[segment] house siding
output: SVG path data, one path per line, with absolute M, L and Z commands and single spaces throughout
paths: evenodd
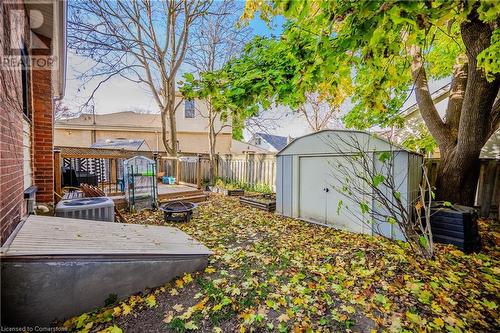
M 99 140 L 123 138 L 127 139 L 144 140 L 153 151 L 166 152 L 162 137 L 162 123 L 160 114 L 142 114 L 128 111 L 105 114 L 98 114 L 94 117 L 89 114 L 83 114 L 76 118 L 58 120 L 55 125 L 54 145 L 68 147 L 90 147 L 94 142 Z M 194 118 L 184 118 L 184 102 L 180 105 L 176 112 L 176 119 L 177 139 L 179 143 L 179 151 L 187 153 L 209 153 L 208 124 L 207 118 L 208 110 L 205 102 L 196 99 L 196 110 Z M 215 125 L 216 130 L 221 129 L 216 142 L 216 152 L 223 154 L 227 154 L 231 152 L 232 135 L 231 120 L 227 119 L 224 123 L 216 118 Z
M 163 144 L 161 131 L 154 132 L 154 131 L 143 130 L 139 127 L 137 127 L 138 130 L 131 131 L 121 130 L 109 130 L 99 129 L 95 130 L 95 136 L 96 140 L 114 139 L 123 138 L 128 139 L 145 140 L 151 150 L 156 151 L 165 152 L 166 150 Z M 90 129 L 79 129 L 55 128 L 54 145 L 62 147 L 90 147 L 92 144 L 92 134 Z M 208 133 L 199 132 L 178 132 L 177 135 L 179 143 L 180 152 L 193 153 L 209 153 Z M 231 152 L 231 146 L 232 138 L 231 133 L 221 133 L 217 136 L 216 147 L 218 153 L 226 154 Z

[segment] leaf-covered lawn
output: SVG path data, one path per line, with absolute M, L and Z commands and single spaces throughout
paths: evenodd
M 485 233 L 485 248 L 482 254 L 466 255 L 450 246 L 438 246 L 436 260 L 426 262 L 394 244 L 379 238 L 344 232 L 240 206 L 237 199 L 213 195 L 209 202 L 200 206 L 198 213 L 189 223 L 174 225 L 206 245 L 214 252 L 208 268 L 203 272 L 187 275 L 142 295 L 135 295 L 112 306 L 68 320 L 65 325 L 76 330 L 97 331 L 101 330 L 141 332 L 168 331 L 236 332 L 263 331 L 298 332 L 307 331 L 329 332 L 346 331 L 448 331 L 452 332 L 473 331 L 500 331 L 499 303 L 500 275 L 498 238 L 500 229 L 491 222 L 483 222 L 481 230 Z M 162 213 L 145 212 L 127 217 L 133 223 L 163 224 Z

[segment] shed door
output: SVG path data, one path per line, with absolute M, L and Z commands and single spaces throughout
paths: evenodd
M 320 156 L 318 157 L 301 157 L 299 164 L 299 206 L 300 218 L 314 221 L 326 224 L 336 228 L 356 232 L 363 232 L 363 224 L 359 219 L 363 217 L 357 204 L 342 194 L 337 192 L 333 187 L 340 187 L 342 180 L 341 176 L 336 172 L 335 167 L 338 163 L 343 163 L 342 157 L 328 156 Z M 338 210 L 339 201 L 343 203 L 342 208 Z

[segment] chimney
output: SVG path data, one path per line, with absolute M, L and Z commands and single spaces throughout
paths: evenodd
M 288 134 L 287 140 L 287 144 L 290 144 L 293 140 L 293 138 L 289 135 Z

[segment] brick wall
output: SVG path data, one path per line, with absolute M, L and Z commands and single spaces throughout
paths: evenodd
M 53 203 L 54 177 L 53 152 L 53 103 L 51 87 L 51 71 L 41 70 L 32 70 L 33 115 L 33 131 L 34 183 L 38 189 L 35 200 L 39 203 Z M 42 36 L 38 36 L 45 44 L 50 45 L 50 39 L 46 38 Z
M 1 102 L 0 111 L 0 124 L 1 128 L 0 139 L 1 144 L 0 153 L 0 223 L 1 227 L 0 236 L 0 241 L 2 245 L 4 242 L 20 221 L 25 212 L 23 194 L 23 153 L 22 149 L 23 143 L 22 138 L 23 130 L 22 126 L 23 122 L 23 114 L 21 109 L 10 108 L 5 104 Z M 11 84 L 16 85 L 15 79 Z M 0 79 L 4 79 L 6 75 L 3 75 Z
M 0 244 L 4 244 L 6 240 L 26 214 L 26 205 L 24 199 L 23 136 L 23 123 L 24 119 L 22 99 L 22 82 L 20 69 L 7 69 L 7 67 L 0 67 Z M 51 87 L 51 71 L 45 70 L 32 70 L 30 80 L 31 117 L 32 137 L 33 184 L 38 187 L 36 202 L 53 204 L 53 172 L 53 103 Z M 12 27 L 8 25 L 7 12 L 2 10 L 6 7 L 0 6 L 0 20 L 0 54 L 6 54 L 9 46 L 6 42 L 10 40 L 10 34 L 17 36 L 16 30 L 23 29 L 23 37 L 25 44 L 29 46 L 29 26 L 19 27 Z M 17 4 L 9 3 L 8 6 L 24 8 L 21 1 Z M 39 36 L 46 44 L 50 46 L 50 39 Z
M 21 220 L 22 216 L 25 215 L 25 208 L 23 196 L 23 120 L 21 70 L 9 70 L 0 66 L 0 243 L 2 245 Z M 0 28 L 0 54 L 4 54 L 4 50 L 9 51 L 6 41 L 10 41 L 10 34 L 17 37 L 17 32 L 24 27 L 9 27 L 7 24 L 7 11 L 2 11 L 7 7 L 0 8 L 0 17 L 1 21 Z M 14 3 L 10 3 L 11 8 L 17 7 Z M 18 8 L 22 8 L 22 4 L 17 4 Z

